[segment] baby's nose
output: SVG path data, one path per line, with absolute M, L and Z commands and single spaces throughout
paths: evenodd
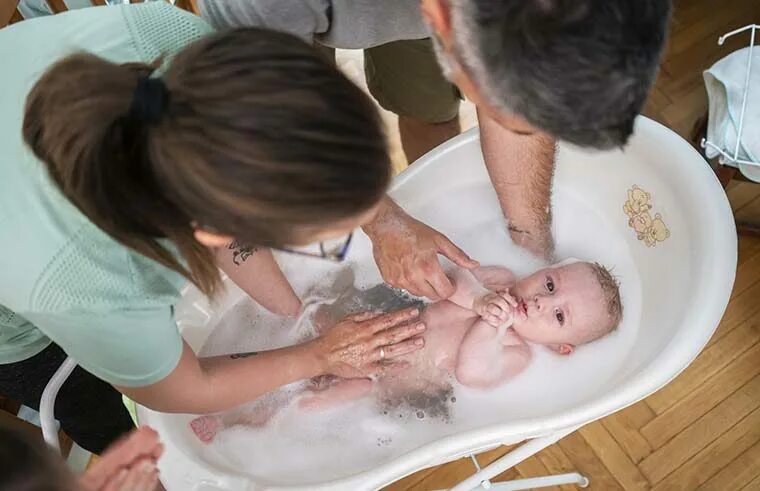
M 537 295 L 535 295 L 533 301 L 534 305 L 537 311 L 541 311 L 542 307 L 542 302 L 540 301 L 540 297 Z

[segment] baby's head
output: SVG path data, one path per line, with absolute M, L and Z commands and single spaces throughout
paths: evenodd
M 618 283 L 606 268 L 596 263 L 576 262 L 571 264 L 550 266 L 518 281 L 510 292 L 517 298 L 524 315 L 516 317 L 512 328 L 525 340 L 547 346 L 562 354 L 569 354 L 577 346 L 593 341 L 606 335 L 617 327 L 622 317 L 622 307 Z

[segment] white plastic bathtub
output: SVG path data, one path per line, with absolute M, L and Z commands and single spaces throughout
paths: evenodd
M 555 182 L 554 208 L 558 255 L 598 260 L 623 271 L 626 322 L 616 342 L 625 345 L 611 357 L 601 357 L 583 371 L 572 365 L 588 382 L 574 386 L 559 375 L 545 379 L 546 390 L 522 399 L 521 410 L 505 411 L 502 419 L 494 419 L 494 410 L 462 426 L 457 432 L 425 437 L 424 441 L 383 462 L 343 469 L 326 477 L 317 472 L 269 475 L 259 469 L 255 478 L 238 469 L 208 460 L 195 436 L 188 430 L 189 415 L 166 415 L 138 407 L 139 421 L 158 429 L 167 447 L 160 464 L 163 481 L 168 490 L 198 490 L 329 489 L 351 491 L 377 489 L 419 469 L 497 446 L 549 435 L 559 435 L 630 405 L 662 387 L 688 366 L 707 342 L 722 317 L 730 295 L 736 267 L 736 236 L 731 210 L 724 193 L 709 167 L 691 146 L 664 126 L 642 117 L 637 122 L 635 134 L 624 151 L 592 153 L 561 145 Z M 502 227 L 500 212 L 481 158 L 477 130 L 461 135 L 429 153 L 396 178 L 391 195 L 412 214 L 441 230 L 483 262 L 498 262 L 481 243 L 486 240 L 468 228 L 474 222 Z M 199 350 L 224 312 L 241 301 L 242 292 L 231 287 L 228 296 L 212 307 L 191 287 L 176 310 L 181 331 L 193 348 Z M 376 275 L 367 238 L 358 237 L 348 259 L 366 276 Z M 300 290 L 308 286 L 293 276 L 299 270 L 303 274 L 304 260 L 279 256 L 284 269 Z M 292 459 L 299 460 L 299 448 L 292 448 Z M 465 204 L 478 200 L 477 212 Z M 312 282 L 323 275 L 312 274 Z M 562 391 L 563 385 L 577 387 Z

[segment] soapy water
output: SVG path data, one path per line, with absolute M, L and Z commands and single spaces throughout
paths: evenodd
M 370 397 L 322 412 L 303 412 L 293 405 L 282 408 L 266 426 L 254 429 L 236 425 L 220 432 L 212 443 L 202 449 L 208 462 L 272 483 L 295 484 L 339 478 L 374 467 L 422 445 L 451 434 L 512 420 L 554 415 L 596 394 L 616 372 L 634 343 L 641 310 L 640 280 L 624 239 L 614 233 L 604 217 L 593 209 L 581 194 L 561 188 L 554 191 L 554 231 L 557 260 L 572 257 L 599 262 L 611 268 L 620 282 L 625 313 L 619 329 L 599 341 L 577 348 L 571 356 L 559 356 L 542 347 L 533 345 L 533 361 L 523 373 L 495 390 L 479 391 L 453 385 L 446 417 L 405 406 L 385 408 Z M 441 231 L 483 265 L 504 265 L 522 277 L 544 265 L 511 242 L 503 219 L 497 213 L 492 190 L 485 184 L 452 190 L 457 198 L 414 207 L 414 216 Z M 292 322 L 273 315 L 241 295 L 240 300 L 224 313 L 202 351 L 203 355 L 269 349 L 304 341 L 315 334 L 309 322 Z M 382 281 L 372 259 L 369 239 L 358 233 L 347 262 L 339 264 L 302 257 L 281 257 L 280 264 L 301 298 L 331 302 L 353 287 L 369 290 Z M 353 305 L 357 308 L 387 308 L 388 295 L 367 295 Z M 287 400 L 305 386 L 297 382 L 267 397 Z

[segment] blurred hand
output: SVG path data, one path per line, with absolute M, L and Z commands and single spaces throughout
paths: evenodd
M 325 373 L 347 378 L 356 378 L 379 374 L 398 367 L 403 362 L 393 361 L 400 356 L 421 349 L 424 345 L 424 340 L 420 336 L 426 327 L 419 320 L 419 311 L 415 307 L 387 314 L 369 312 L 347 317 L 310 343 L 325 366 Z
M 446 299 L 454 293 L 455 287 L 445 273 L 438 259 L 438 254 L 443 255 L 459 266 L 469 270 L 480 265 L 442 234 L 405 213 L 405 212 L 388 198 L 375 220 L 364 228 L 373 243 L 373 252 L 376 262 L 384 280 L 392 286 L 405 289 L 414 295 L 427 297 L 432 300 Z
M 158 482 L 158 472 L 156 464 L 163 451 L 163 446 L 159 441 L 158 434 L 152 429 L 148 427 L 141 427 L 110 447 L 106 451 L 84 474 L 80 479 L 80 485 L 84 491 L 151 491 L 157 488 Z

